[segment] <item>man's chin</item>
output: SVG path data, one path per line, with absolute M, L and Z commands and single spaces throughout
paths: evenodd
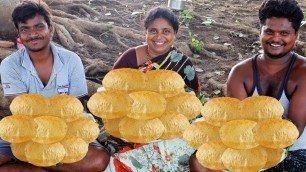
M 45 47 L 34 47 L 36 48 L 32 47 L 28 47 L 28 50 L 32 52 L 38 52 L 42 51 Z
M 285 56 L 289 53 L 290 53 L 290 52 L 275 54 L 270 53 L 268 52 L 264 52 L 268 55 L 267 56 L 273 59 L 277 59 L 281 58 Z

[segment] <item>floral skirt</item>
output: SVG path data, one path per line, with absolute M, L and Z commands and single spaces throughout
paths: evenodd
M 112 155 L 110 162 L 105 172 L 150 172 L 148 171 L 157 172 L 185 172 L 189 171 L 189 157 L 195 150 L 188 146 L 186 142 L 179 138 L 176 139 L 159 141 L 143 145 L 135 144 L 132 146 L 122 146 L 121 149 Z

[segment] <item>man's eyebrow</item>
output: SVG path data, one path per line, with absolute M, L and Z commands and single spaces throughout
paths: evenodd
M 32 26 L 24 25 L 20 25 L 20 27 L 23 27 L 28 28 Z M 41 25 L 43 25 L 43 23 L 38 23 L 34 25 L 33 26 L 33 27 Z

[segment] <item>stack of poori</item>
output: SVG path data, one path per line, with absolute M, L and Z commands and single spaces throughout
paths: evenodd
M 107 73 L 102 82 L 105 90 L 94 94 L 89 100 L 87 105 L 90 111 L 96 116 L 102 118 L 106 131 L 111 135 L 115 137 L 122 138 L 128 141 L 138 143 L 146 143 L 160 139 L 171 139 L 181 137 L 184 131 L 189 125 L 189 119 L 195 118 L 200 112 L 202 105 L 200 101 L 195 95 L 183 92 L 185 83 L 182 77 L 176 72 L 169 70 L 154 70 L 144 73 L 136 69 L 126 68 L 112 70 Z
M 13 115 L 3 118 L 0 122 L 0 137 L 5 140 L 11 143 L 12 151 L 15 157 L 22 161 L 28 162 L 37 166 L 52 166 L 61 163 L 72 163 L 80 160 L 88 153 L 88 144 L 96 139 L 99 133 L 98 125 L 92 120 L 81 117 L 83 110 L 83 105 L 77 98 L 67 95 L 56 95 L 48 99 L 39 94 L 24 94 L 16 97 L 12 102 L 10 106 L 10 109 Z
M 271 97 L 263 96 L 249 97 L 241 101 L 235 98 L 223 97 L 211 99 L 202 107 L 201 112 L 203 119 L 201 122 L 196 122 L 188 127 L 183 134 L 183 139 L 192 147 L 199 150 L 195 153 L 198 160 L 202 165 L 211 169 L 219 170 L 244 171 L 257 171 L 275 166 L 281 161 L 283 154 L 285 148 L 293 144 L 298 137 L 299 133 L 295 125 L 291 122 L 282 118 L 284 110 L 279 101 Z

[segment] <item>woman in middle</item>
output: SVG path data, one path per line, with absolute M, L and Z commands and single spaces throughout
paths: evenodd
M 189 58 L 179 51 L 173 46 L 174 41 L 179 28 L 179 22 L 176 16 L 169 8 L 163 7 L 156 7 L 148 12 L 144 25 L 146 33 L 146 44 L 131 48 L 122 54 L 114 64 L 113 69 L 124 68 L 131 68 L 138 69 L 144 72 L 151 70 L 165 69 L 174 71 L 181 75 L 184 80 L 186 87 L 195 92 L 200 92 L 201 90 L 198 78 L 193 65 Z M 115 149 L 115 153 L 112 157 L 109 165 L 106 171 L 118 171 L 122 170 L 129 171 L 168 171 L 172 172 L 183 171 L 188 171 L 188 161 L 190 156 L 194 151 L 180 138 L 169 140 L 165 140 L 147 144 L 139 144 L 124 142 L 122 140 L 114 138 L 108 138 L 110 139 L 106 142 L 107 146 Z
M 146 31 L 146 44 L 135 47 L 129 49 L 121 55 L 115 63 L 112 69 L 123 68 L 131 68 L 138 69 L 144 72 L 151 70 L 165 69 L 175 71 L 181 75 L 185 82 L 186 86 L 192 89 L 192 90 L 200 92 L 201 88 L 198 79 L 192 63 L 189 58 L 179 51 L 173 46 L 179 27 L 179 22 L 176 16 L 171 10 L 167 8 L 158 7 L 153 9 L 148 13 L 147 17 L 144 22 L 144 26 Z

